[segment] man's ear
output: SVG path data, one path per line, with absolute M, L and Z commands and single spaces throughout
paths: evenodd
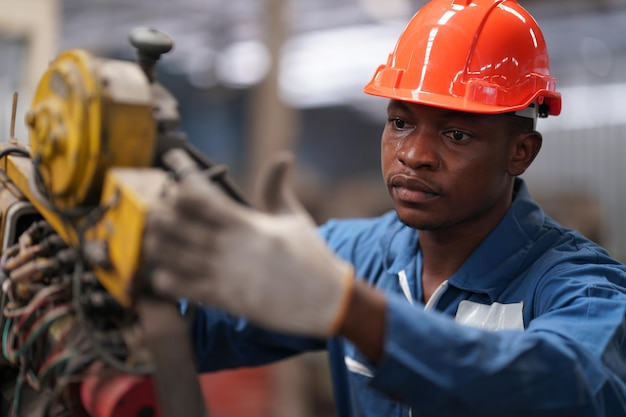
M 511 141 L 511 156 L 509 161 L 508 172 L 511 176 L 518 176 L 524 173 L 533 161 L 541 148 L 542 142 L 542 135 L 536 131 L 530 131 L 526 132 L 519 132 Z

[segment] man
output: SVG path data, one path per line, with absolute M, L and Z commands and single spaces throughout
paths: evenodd
M 382 170 L 395 210 L 378 218 L 330 221 L 317 230 L 287 185 L 288 158 L 281 159 L 270 168 L 261 187 L 260 211 L 234 203 L 196 171 L 186 176 L 171 204 L 153 213 L 146 230 L 146 259 L 157 265 L 152 282 L 159 292 L 204 303 L 195 317 L 194 334 L 200 371 L 265 363 L 310 349 L 328 348 L 339 416 L 626 416 L 626 267 L 578 233 L 559 226 L 534 203 L 521 176 L 541 148 L 542 137 L 535 129 L 536 117 L 560 114 L 561 98 L 550 75 L 544 39 L 534 19 L 514 0 L 431 0 L 408 23 L 386 65 L 381 65 L 364 91 L 390 99 L 382 142 Z

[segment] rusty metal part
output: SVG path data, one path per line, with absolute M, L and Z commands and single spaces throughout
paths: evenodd
M 193 359 L 193 352 L 190 341 L 191 339 L 189 323 L 180 313 L 176 306 L 170 302 L 147 296 L 143 296 L 137 300 L 136 307 L 143 327 L 146 340 L 151 349 L 155 366 L 153 378 L 163 417 L 208 417 L 208 411 L 204 402 Z

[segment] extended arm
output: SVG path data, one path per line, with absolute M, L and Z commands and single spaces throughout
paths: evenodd
M 352 295 L 345 316 L 339 329 L 341 335 L 352 342 L 372 363 L 377 363 L 382 353 L 384 344 L 387 301 L 385 296 L 380 292 L 371 287 L 363 281 L 357 281 L 352 291 Z
M 183 180 L 178 194 L 171 204 L 152 216 L 146 234 L 146 259 L 156 266 L 153 283 L 157 292 L 198 301 L 245 317 L 257 324 L 277 332 L 321 338 L 340 334 L 350 341 L 372 362 L 374 376 L 370 385 L 422 412 L 444 415 L 493 415 L 556 416 L 560 415 L 615 416 L 626 409 L 626 392 L 623 345 L 624 333 L 624 295 L 603 303 L 580 306 L 581 318 L 588 318 L 590 313 L 613 308 L 611 330 L 602 352 L 595 352 L 575 340 L 576 330 L 561 334 L 557 332 L 564 316 L 553 314 L 538 320 L 526 331 L 488 332 L 455 323 L 451 318 L 410 305 L 355 279 L 352 266 L 334 255 L 320 238 L 313 223 L 291 194 L 284 179 L 288 164 L 284 159 L 269 172 L 262 195 L 264 211 L 253 210 L 233 202 L 199 175 L 191 174 Z M 588 320 L 586 330 L 605 322 L 601 313 Z

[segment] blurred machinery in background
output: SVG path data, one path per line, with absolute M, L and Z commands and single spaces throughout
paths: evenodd
M 192 358 L 186 323 L 175 304 L 152 297 L 140 266 L 142 232 L 147 212 L 176 184 L 176 166 L 166 163 L 182 153 L 201 167 L 233 198 L 244 202 L 222 167 L 216 166 L 187 142 L 183 133 L 176 131 L 179 121 L 177 100 L 155 80 L 155 65 L 161 55 L 173 48 L 172 40 L 162 32 L 140 27 L 132 32 L 129 39 L 138 52 L 137 63 L 98 58 L 82 50 L 67 50 L 54 59 L 40 81 L 25 120 L 31 136 L 27 146 L 12 138 L 0 145 L 1 318 L 2 350 L 0 361 L 1 416 L 12 416 L 198 416 L 207 415 Z

